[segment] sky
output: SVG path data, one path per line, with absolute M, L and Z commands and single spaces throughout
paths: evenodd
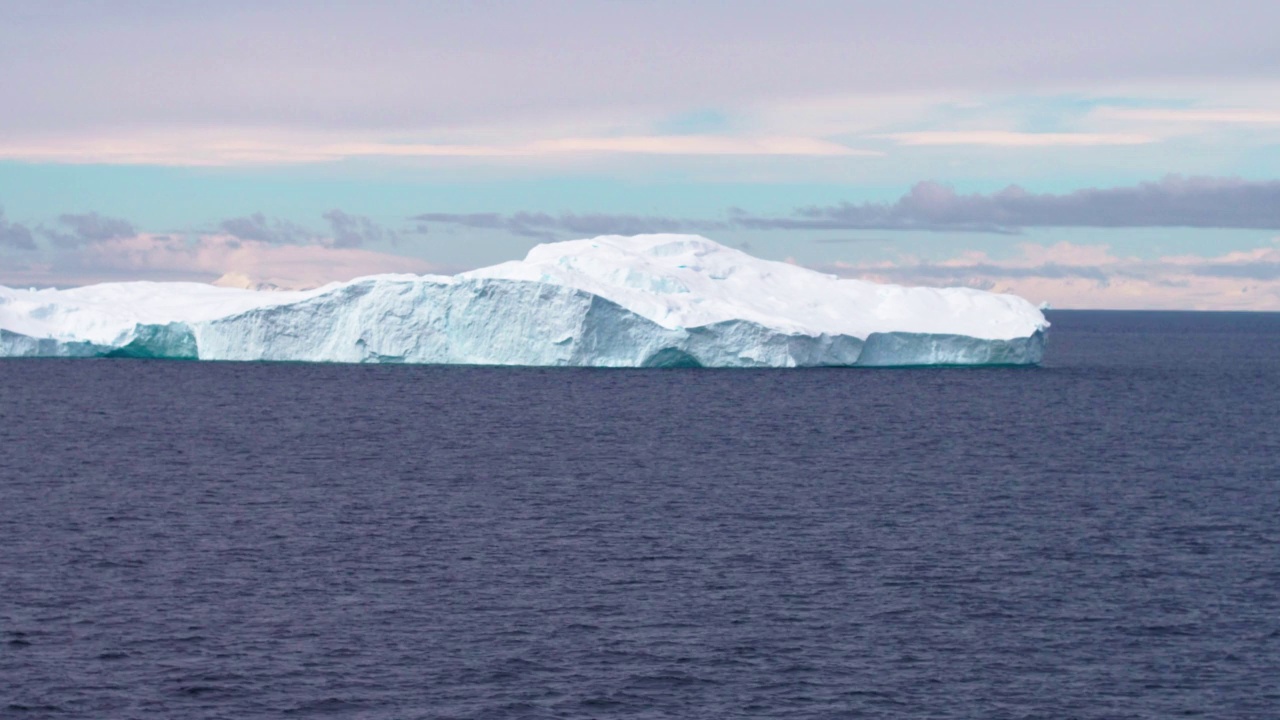
M 535 244 L 605 234 L 693 232 L 756 255 L 844 276 L 907 284 L 962 285 L 1013 293 L 1060 308 L 1280 310 L 1280 3 L 1256 1 L 818 1 L 380 2 L 0 0 L 0 285 L 45 287 L 125 280 L 177 280 L 304 287 L 380 272 L 450 273 L 521 257 Z

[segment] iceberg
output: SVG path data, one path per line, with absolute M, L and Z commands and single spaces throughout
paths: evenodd
M 803 367 L 826 366 L 1030 365 L 1041 362 L 1048 323 L 1039 309 L 1019 297 L 964 288 L 911 288 L 836 277 L 783 262 L 765 261 L 699 236 L 665 234 L 603 237 L 537 245 L 524 259 L 450 276 L 377 275 L 305 291 L 247 290 L 184 282 L 108 283 L 62 290 L 0 288 L 0 357 L 134 357 L 215 360 L 628 367 Z

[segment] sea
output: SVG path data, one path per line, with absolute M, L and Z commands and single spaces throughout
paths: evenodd
M 1051 311 L 1043 367 L 766 370 L 617 370 L 106 360 L 0 361 L 0 718 L 1070 718 L 1280 718 L 1280 314 Z

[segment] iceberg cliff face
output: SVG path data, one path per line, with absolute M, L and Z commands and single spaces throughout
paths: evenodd
M 60 291 L 0 289 L 0 356 L 113 356 L 232 360 L 492 364 L 546 366 L 663 367 L 693 366 L 750 367 L 1036 364 L 1041 360 L 1047 323 L 1039 310 L 1021 298 L 967 289 L 906 288 L 838 278 L 788 264 L 761 260 L 697 236 L 654 235 L 602 238 L 538 245 L 524 259 L 453 276 L 378 275 L 302 292 L 236 290 L 191 283 L 116 283 Z

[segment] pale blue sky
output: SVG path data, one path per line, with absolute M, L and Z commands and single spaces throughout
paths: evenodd
M 1280 308 L 1280 117 L 1280 5 L 1266 2 L 695 2 L 372 2 L 187 3 L 0 0 L 0 283 L 58 285 L 145 276 L 212 280 L 226 273 L 288 275 L 273 244 L 307 245 L 329 270 L 331 280 L 359 272 L 466 268 L 518 257 L 537 242 L 595 232 L 677 229 L 835 272 L 903 282 L 960 283 L 1013 291 L 1062 306 Z M 827 230 L 800 220 L 823 217 Z

